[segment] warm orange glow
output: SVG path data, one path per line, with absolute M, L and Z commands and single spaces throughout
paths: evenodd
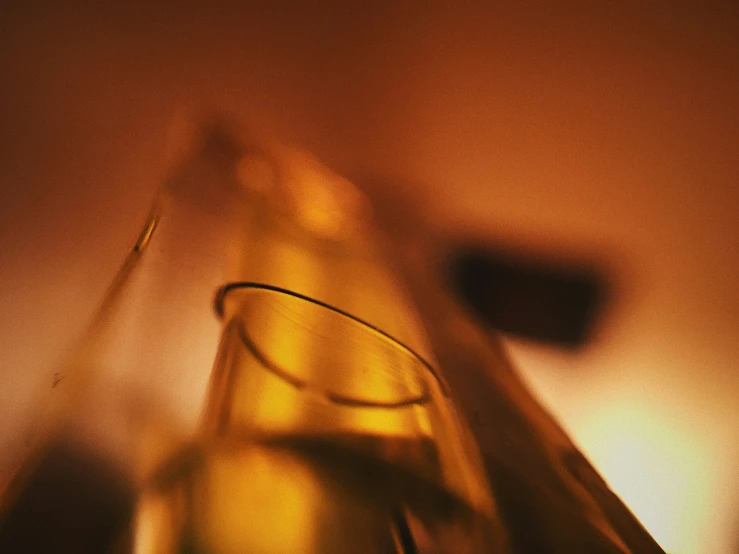
M 238 165 L 237 170 L 237 177 L 241 185 L 248 193 L 257 194 L 269 194 L 276 184 L 277 177 L 273 165 L 270 160 L 265 157 L 254 154 L 247 154 Z
M 365 170 L 399 183 L 397 191 L 414 200 L 401 209 L 425 211 L 447 229 L 495 244 L 505 241 L 554 251 L 560 245 L 577 254 L 599 251 L 621 263 L 628 299 L 582 362 L 572 359 L 542 364 L 540 374 L 551 388 L 535 390 L 662 543 L 677 553 L 723 554 L 736 551 L 739 456 L 737 303 L 738 137 L 736 90 L 739 69 L 736 3 L 673 3 L 658 15 L 640 3 L 624 2 L 542 9 L 515 2 L 492 9 L 422 3 L 416 10 L 390 3 L 370 17 L 366 10 L 243 9 L 153 10 L 142 17 L 13 9 L 4 14 L 1 55 L 4 72 L 0 95 L 5 142 L 0 157 L 0 300 L 3 332 L 0 336 L 0 469 L 10 454 L 22 451 L 36 389 L 51 390 L 51 369 L 82 330 L 105 290 L 146 211 L 162 172 L 162 146 L 179 105 L 221 108 L 262 130 L 305 147 L 348 176 Z M 162 379 L 185 412 L 198 414 L 204 384 L 183 378 L 179 368 Z M 684 420 L 666 413 L 656 404 L 678 397 Z M 656 403 L 638 396 L 645 384 L 647 373 Z M 280 283 L 291 286 L 305 274 L 295 270 Z M 188 367 L 210 368 L 212 356 Z M 395 335 L 398 323 L 381 324 Z M 657 354 L 643 357 L 647 344 Z
M 306 466 L 289 456 L 257 449 L 248 449 L 219 456 L 210 463 L 199 484 L 204 487 L 205 501 L 204 509 L 200 513 L 203 537 L 214 551 L 227 553 L 257 552 L 291 553 L 311 550 L 316 510 L 321 499 L 315 478 Z
M 712 450 L 700 437 L 689 433 L 677 422 L 664 419 L 658 411 L 625 397 L 617 402 L 604 402 L 584 423 L 577 434 L 579 439 L 604 477 L 663 547 L 672 554 L 699 552 L 702 545 L 701 529 L 712 515 L 711 491 L 714 477 L 710 471 Z
M 735 524 L 733 516 L 736 512 L 733 458 L 736 452 L 731 434 L 726 432 L 726 416 L 733 408 L 716 395 L 713 404 L 698 411 L 696 398 L 702 391 L 673 379 L 667 392 L 664 386 L 665 376 L 653 371 L 639 370 L 637 362 L 630 371 L 612 372 L 606 361 L 598 370 L 608 378 L 602 382 L 590 381 L 577 364 L 589 367 L 594 362 L 561 355 L 518 343 L 510 345 L 515 358 L 532 387 L 566 427 L 572 438 L 581 448 L 613 490 L 626 504 L 660 544 L 671 554 L 718 553 L 733 552 L 733 535 L 716 530 L 730 528 Z M 645 360 L 648 354 L 642 351 L 641 356 Z
M 350 182 L 329 172 L 308 155 L 292 150 L 286 157 L 281 175 L 284 195 L 294 213 L 292 215 L 305 230 L 319 237 L 336 239 L 343 238 L 361 221 L 361 195 Z
M 304 401 L 301 393 L 289 384 L 274 375 L 265 373 L 265 369 L 256 367 L 251 370 L 262 372 L 262 377 L 259 382 L 259 390 L 249 397 L 253 405 L 248 407 L 252 411 L 253 424 L 259 428 L 279 433 L 289 430 L 300 420 Z
M 177 545 L 176 531 L 182 524 L 181 515 L 184 510 L 182 497 L 176 499 L 144 494 L 139 500 L 134 524 L 135 530 L 132 549 L 134 554 L 143 554 L 176 551 Z

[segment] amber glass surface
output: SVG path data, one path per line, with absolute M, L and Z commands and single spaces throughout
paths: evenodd
M 334 308 L 285 290 L 252 283 L 226 286 L 219 300 L 224 319 L 224 333 L 208 397 L 201 435 L 161 465 L 151 478 L 141 498 L 136 527 L 136 551 L 142 554 L 158 552 L 257 553 L 387 553 L 436 552 L 477 553 L 498 552 L 490 502 L 484 482 L 440 384 L 426 360 L 374 327 Z
M 187 552 L 260 554 L 366 552 L 498 552 L 493 503 L 474 442 L 447 394 L 408 296 L 375 242 L 372 206 L 352 184 L 300 151 L 249 140 L 226 124 L 211 125 L 161 188 L 149 218 L 79 347 L 61 367 L 59 388 L 40 397 L 38 424 L 14 482 L 14 497 L 5 496 L 0 509 L 9 511 L 51 443 L 93 457 L 116 474 L 137 497 L 131 543 L 138 554 Z

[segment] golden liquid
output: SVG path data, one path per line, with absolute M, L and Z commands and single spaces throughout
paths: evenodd
M 265 438 L 257 441 L 227 439 L 205 442 L 186 448 L 161 466 L 143 495 L 137 521 L 136 553 L 238 554 L 337 553 L 494 553 L 490 522 L 460 498 L 440 485 L 433 443 L 375 436 L 346 435 L 342 436 L 301 436 Z
M 292 294 L 252 287 L 229 292 L 231 318 L 226 323 L 206 405 L 202 430 L 195 440 L 164 460 L 148 479 L 137 510 L 134 542 L 136 554 L 339 554 L 494 553 L 499 551 L 482 488 L 434 377 L 416 355 L 383 334 L 338 311 Z

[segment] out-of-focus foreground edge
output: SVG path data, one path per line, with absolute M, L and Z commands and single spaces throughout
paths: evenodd
M 513 367 L 497 332 L 487 328 L 463 307 L 444 280 L 442 268 L 453 240 L 438 233 L 414 204 L 416 200 L 390 197 L 400 187 L 376 186 L 376 180 L 355 179 L 372 201 L 381 242 L 390 261 L 395 267 L 422 320 L 442 375 L 463 415 L 469 422 L 481 451 L 500 515 L 513 550 L 518 553 L 603 552 L 644 554 L 665 552 L 597 472 L 556 421 L 528 389 Z

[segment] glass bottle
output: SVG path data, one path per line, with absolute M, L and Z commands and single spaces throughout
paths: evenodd
M 130 537 L 118 546 L 142 554 L 166 552 L 241 553 L 318 553 L 505 552 L 505 542 L 475 444 L 451 401 L 407 296 L 376 244 L 371 206 L 355 187 L 302 152 L 247 139 L 224 125 L 211 125 L 192 154 L 164 185 L 143 231 L 77 354 L 65 367 L 66 394 L 47 415 L 40 417 L 39 445 L 60 444 L 63 450 L 95 458 L 129 489 L 133 512 Z M 4 504 L 8 514 L 33 479 L 33 470 L 22 470 Z M 29 459 L 43 460 L 48 446 Z

